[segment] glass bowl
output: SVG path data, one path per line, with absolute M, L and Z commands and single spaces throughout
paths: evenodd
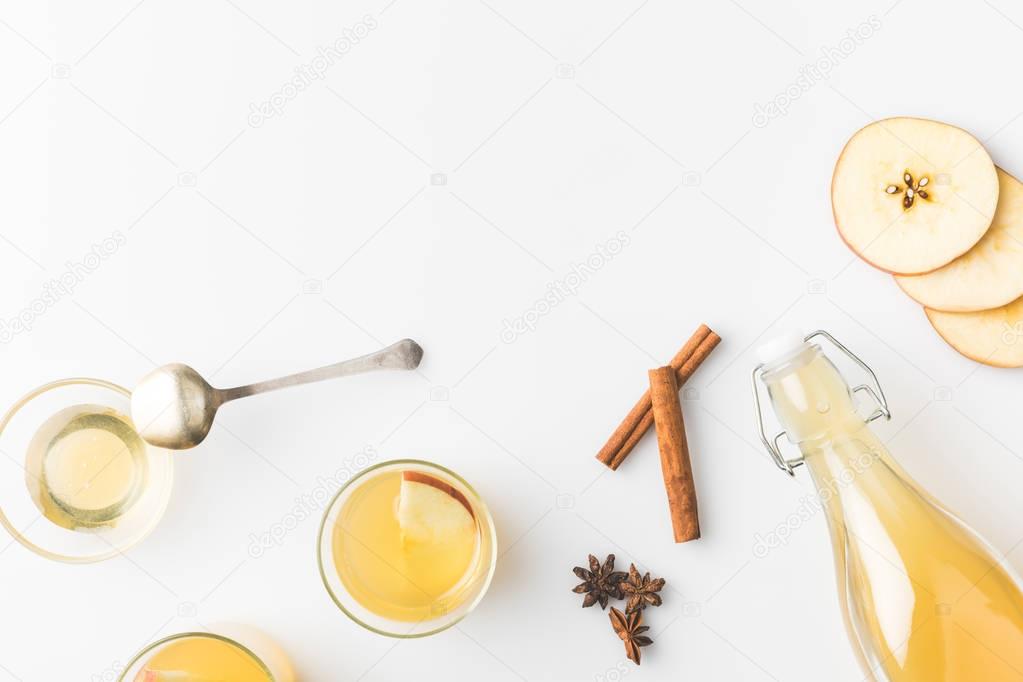
M 130 415 L 130 392 L 120 386 L 101 380 L 85 378 L 70 378 L 41 386 L 16 402 L 0 421 L 0 466 L 7 469 L 0 474 L 0 522 L 17 541 L 32 551 L 49 559 L 70 563 L 88 563 L 104 560 L 120 554 L 141 541 L 153 530 L 163 515 L 169 502 L 173 480 L 173 455 L 168 451 L 142 443 L 148 480 L 115 525 L 70 529 L 59 525 L 43 515 L 30 490 L 28 477 L 32 476 L 25 465 L 30 443 L 47 420 L 63 410 L 82 405 L 92 405 L 113 410 L 122 415 Z
M 188 639 L 204 639 L 215 640 L 226 644 L 235 649 L 238 655 L 251 660 L 267 677 L 270 682 L 294 682 L 295 678 L 290 662 L 279 646 L 263 633 L 248 626 L 228 624 L 222 624 L 215 627 L 224 634 L 216 634 L 208 632 L 185 632 L 169 636 L 152 643 L 134 656 L 129 662 L 118 678 L 118 682 L 134 682 L 147 663 L 162 650 L 175 643 Z
M 456 624 L 472 611 L 487 592 L 495 571 L 497 555 L 497 538 L 493 520 L 482 498 L 465 480 L 445 467 L 423 460 L 403 459 L 383 462 L 368 468 L 352 478 L 338 491 L 328 506 L 321 522 L 317 546 L 319 571 L 323 582 L 330 596 L 343 613 L 366 629 L 385 636 L 400 638 L 417 638 L 435 634 Z M 478 548 L 473 564 L 467 572 L 468 582 L 461 588 L 463 593 L 456 607 L 436 616 L 417 621 L 397 620 L 379 615 L 359 602 L 341 579 L 334 564 L 334 554 L 338 534 L 335 529 L 339 515 L 350 496 L 362 485 L 379 475 L 398 471 L 413 471 L 427 474 L 451 486 L 469 502 L 476 521 Z

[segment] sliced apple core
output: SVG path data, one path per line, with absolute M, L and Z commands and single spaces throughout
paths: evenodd
M 417 542 L 449 542 L 475 533 L 475 523 L 471 505 L 462 493 L 449 484 L 435 477 L 420 472 L 406 471 L 402 476 L 397 513 L 400 527 L 406 539 Z
M 832 201 L 834 217 L 840 236 L 855 253 L 871 265 L 894 274 L 915 275 L 937 270 L 970 250 L 988 230 L 995 213 L 999 190 L 994 164 L 978 140 L 961 129 L 935 121 L 913 118 L 892 118 L 874 122 L 853 135 L 838 158 L 832 182 Z
M 970 312 L 996 308 L 1011 302 L 1023 295 L 1023 183 L 1001 169 L 997 168 L 1000 189 L 996 211 L 990 229 L 972 249 L 947 265 L 927 274 L 915 276 L 896 276 L 897 283 L 912 298 L 928 308 L 951 312 Z
M 975 312 L 959 313 L 925 309 L 928 319 L 943 339 L 964 356 L 981 363 L 997 367 L 1023 367 L 1023 297 L 1010 303 L 994 309 Z

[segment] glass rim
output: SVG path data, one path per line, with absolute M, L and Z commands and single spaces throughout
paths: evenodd
M 169 492 L 173 487 L 174 466 L 171 466 L 168 473 L 168 493 L 163 502 L 160 512 L 148 528 L 128 545 L 123 547 L 113 547 L 108 551 L 93 555 L 78 557 L 69 556 L 53 552 L 37 545 L 22 534 L 9 519 L 1 504 L 0 506 L 0 525 L 21 545 L 38 555 L 51 560 L 68 564 L 87 564 L 101 562 L 119 555 L 142 542 L 155 530 L 169 505 L 171 496 Z M 130 399 L 131 393 L 128 389 L 109 381 L 88 377 L 71 377 L 49 382 L 41 385 L 16 400 L 0 419 L 0 434 L 1 436 L 18 412 L 34 399 L 53 390 L 67 386 L 84 385 L 93 386 L 108 390 Z
M 474 611 L 489 589 L 496 569 L 497 557 L 497 537 L 493 519 L 486 504 L 474 487 L 458 474 L 444 466 L 425 460 L 410 458 L 398 458 L 377 463 L 364 469 L 344 483 L 327 504 L 320 523 L 317 538 L 317 564 L 322 582 L 327 592 L 338 608 L 355 623 L 374 633 L 397 639 L 417 639 L 433 635 L 453 627 Z M 369 624 L 350 611 L 341 601 L 330 586 L 324 567 L 323 554 L 323 545 L 324 531 L 329 516 L 341 495 L 359 480 L 384 467 L 403 464 L 420 466 L 437 470 L 453 478 L 472 495 L 473 506 L 485 516 L 490 530 L 492 548 L 490 564 L 480 590 L 462 614 L 450 621 L 427 631 L 415 633 L 401 633 L 385 630 Z M 414 627 L 426 619 L 412 623 Z
M 176 640 L 191 638 L 199 638 L 214 639 L 235 647 L 239 649 L 255 661 L 271 682 L 276 682 L 276 679 L 269 667 L 247 646 L 229 637 L 215 633 L 196 631 L 188 631 L 167 636 L 151 643 L 138 652 L 125 666 L 118 678 L 118 682 L 126 682 L 127 678 L 125 677 L 133 666 L 142 661 L 143 657 L 158 647 Z

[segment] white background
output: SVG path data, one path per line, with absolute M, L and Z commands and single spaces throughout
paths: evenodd
M 0 680 L 104 680 L 144 644 L 162 635 L 230 619 L 263 628 L 288 649 L 303 680 L 493 679 L 498 680 L 859 680 L 838 614 L 829 541 L 820 514 L 800 523 L 787 544 L 758 558 L 755 539 L 779 528 L 811 492 L 805 471 L 792 481 L 771 465 L 752 431 L 748 376 L 757 340 L 786 327 L 827 328 L 871 362 L 887 389 L 895 419 L 877 427 L 911 473 L 1006 553 L 1022 538 L 1019 373 L 977 366 L 949 349 L 890 278 L 855 260 L 834 233 L 828 194 L 832 166 L 847 137 L 872 119 L 893 115 L 928 116 L 964 126 L 985 142 L 998 165 L 1023 174 L 1023 93 L 1013 76 L 1023 52 L 1023 10 L 1008 1 L 859 3 L 430 1 L 276 3 L 256 0 L 131 0 L 101 3 L 2 3 L 0 13 L 0 318 L 14 319 L 56 278 L 117 230 L 127 242 L 0 348 L 3 405 L 45 381 L 87 374 L 130 385 L 156 364 L 183 360 L 225 386 L 337 361 L 409 335 L 427 349 L 421 373 L 367 376 L 253 399 L 226 408 L 204 446 L 180 455 L 174 499 L 158 532 L 124 557 L 88 567 L 52 564 L 5 540 L 0 548 Z M 490 593 L 470 619 L 437 637 L 400 643 L 361 630 L 336 609 L 319 583 L 314 550 L 319 515 L 304 520 L 256 559 L 250 540 L 283 522 L 297 502 L 369 446 L 378 458 L 423 457 L 451 466 L 480 488 L 497 521 L 502 552 Z M 607 472 L 592 456 L 644 387 L 647 368 L 665 363 L 701 321 L 725 339 L 694 379 L 684 407 L 699 491 L 703 540 L 673 545 L 654 441 L 648 437 L 618 473 Z M 647 615 L 656 642 L 635 670 L 599 609 L 580 610 L 571 571 L 590 552 L 615 554 L 669 580 L 664 606 Z M 270 99 L 316 52 L 368 17 L 375 27 L 319 80 L 258 127 L 249 126 L 250 105 Z M 621 231 L 629 242 L 554 307 L 536 302 Z M 790 90 L 787 112 L 755 126 L 754 111 Z M 536 329 L 502 340 L 503 322 L 529 314 Z M 799 77 L 826 53 L 833 67 L 827 79 Z M 842 41 L 873 16 L 876 27 L 865 41 Z M 20 476 L 19 453 L 5 453 L 3 475 Z

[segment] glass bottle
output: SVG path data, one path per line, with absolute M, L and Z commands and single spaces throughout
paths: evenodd
M 818 331 L 804 338 L 781 339 L 761 349 L 761 363 L 753 372 L 753 389 L 761 438 L 776 464 L 792 476 L 794 467 L 805 464 L 814 482 L 827 518 L 833 548 L 840 603 L 849 637 L 868 679 L 891 682 L 925 682 L 1023 680 L 1023 595 L 1017 578 L 985 541 L 908 476 L 868 425 L 873 419 L 890 416 L 883 393 L 872 370 L 826 332 Z M 850 387 L 814 339 L 828 339 L 871 376 L 874 385 Z M 764 432 L 759 388 L 764 385 L 775 413 L 784 430 L 771 441 Z M 861 417 L 855 406 L 858 393 L 873 398 L 877 407 L 868 417 Z M 800 457 L 785 459 L 778 443 L 783 435 L 800 449 Z

